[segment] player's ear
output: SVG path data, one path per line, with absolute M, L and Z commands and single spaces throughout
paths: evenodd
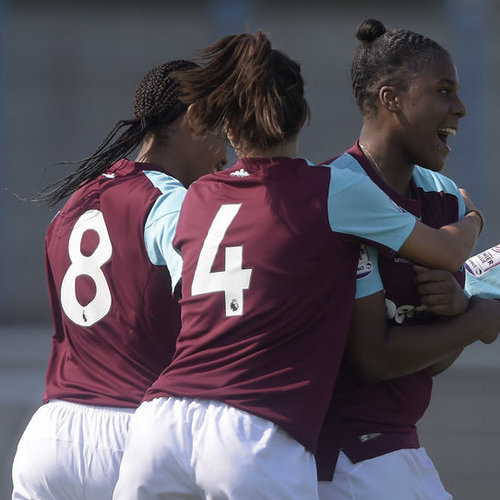
M 236 151 L 238 150 L 239 134 L 237 130 L 229 125 L 230 124 L 226 122 L 223 128 L 225 134 L 233 149 Z
M 399 104 L 399 96 L 394 86 L 387 85 L 382 87 L 379 91 L 378 96 L 380 105 L 385 109 L 390 112 L 399 112 L 400 109 Z
M 195 128 L 194 125 L 194 105 L 193 103 L 188 106 L 188 107 L 184 116 L 184 121 L 186 125 L 189 132 L 192 134 Z

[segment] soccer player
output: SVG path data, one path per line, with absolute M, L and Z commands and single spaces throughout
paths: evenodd
M 298 134 L 308 115 L 299 65 L 282 52 L 272 47 L 264 33 L 226 36 L 201 52 L 201 66 L 178 76 L 201 130 L 224 130 L 240 158 L 235 165 L 225 171 L 205 176 L 191 186 L 183 204 L 174 243 L 183 257 L 181 314 L 182 326 L 173 360 L 146 394 L 133 419 L 114 496 L 116 500 L 165 498 L 316 499 L 317 485 L 313 452 L 332 392 L 350 324 L 359 251 L 359 236 L 409 255 L 418 254 L 431 265 L 446 262 L 436 241 L 452 243 L 454 231 L 465 224 L 473 231 L 461 242 L 474 240 L 481 222 L 476 212 L 468 215 L 459 225 L 438 230 L 427 227 L 396 205 L 366 176 L 324 166 L 310 166 L 306 160 L 297 157 Z M 457 252 L 447 266 L 460 265 Z M 419 236 L 424 234 L 429 237 L 425 246 Z
M 362 297 L 356 302 L 344 360 L 339 374 L 330 409 L 321 433 L 317 454 L 320 499 L 325 500 L 384 500 L 391 498 L 402 500 L 435 500 L 452 498 L 445 490 L 431 461 L 419 443 L 416 428 L 430 401 L 433 376 L 449 366 L 465 346 L 477 340 L 492 342 L 500 330 L 500 302 L 474 297 L 469 302 L 457 284 L 464 285 L 463 268 L 452 276 L 447 272 L 416 267 L 399 253 L 379 252 L 377 263 L 384 290 L 364 297 L 362 289 L 368 281 L 358 280 L 358 292 Z M 333 168 L 339 163 L 370 178 L 400 206 L 434 228 L 448 224 L 463 216 L 466 211 L 460 191 L 452 181 L 439 173 L 450 150 L 446 137 L 455 134 L 465 109 L 457 94 L 458 76 L 449 53 L 433 40 L 408 30 L 387 30 L 380 21 L 371 19 L 359 24 L 356 35 L 360 42 L 354 54 L 351 73 L 353 90 L 364 120 L 359 140 L 342 158 L 333 161 Z M 438 321 L 437 316 L 455 316 L 445 321 Z M 483 312 L 474 316 L 469 313 L 476 307 Z
M 214 134 L 196 135 L 189 119 L 189 109 L 179 100 L 180 88 L 172 73 L 193 68 L 195 63 L 176 59 L 154 68 L 147 73 L 136 90 L 134 102 L 134 119 L 119 121 L 94 154 L 82 162 L 78 169 L 44 192 L 41 197 L 53 204 L 71 195 L 49 226 L 46 237 L 46 267 L 54 330 L 43 404 L 35 413 L 20 440 L 13 466 L 13 499 L 110 499 L 115 485 L 130 419 L 145 391 L 171 359 L 180 325 L 180 308 L 172 292 L 180 276 L 181 260 L 172 247 L 173 234 L 187 186 L 201 175 L 218 169 L 226 162 L 226 141 Z M 126 158 L 137 146 L 139 150 L 135 162 Z

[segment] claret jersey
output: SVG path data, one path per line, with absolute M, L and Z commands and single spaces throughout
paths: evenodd
M 420 447 L 415 425 L 425 412 L 430 401 L 432 386 L 432 375 L 428 369 L 403 377 L 371 384 L 363 384 L 348 363 L 344 363 L 340 370 L 331 406 L 324 424 L 316 457 L 319 480 L 332 480 L 336 457 L 335 450 L 342 450 L 354 463 L 400 449 Z M 377 175 L 357 144 L 348 151 L 367 175 L 399 205 L 429 226 L 437 228 L 457 221 L 465 212 L 465 204 L 458 188 L 452 180 L 438 173 L 415 166 L 411 183 L 411 197 L 403 197 L 381 182 Z M 378 268 L 385 292 L 388 322 L 393 326 L 421 324 L 434 319 L 422 305 L 415 284 L 415 273 L 412 268 L 412 263 L 397 253 L 379 252 Z M 463 286 L 465 277 L 463 269 L 455 274 L 455 278 Z M 363 288 L 364 282 L 358 281 L 358 291 Z
M 392 249 L 398 249 L 413 229 L 416 217 L 396 206 L 371 180 L 341 168 L 312 166 L 302 159 L 276 158 L 241 159 L 229 169 L 202 177 L 191 185 L 182 208 L 174 243 L 181 253 L 184 264 L 182 275 L 182 327 L 173 361 L 146 393 L 145 400 L 171 395 L 184 397 L 215 399 L 274 422 L 310 450 L 315 450 L 318 433 L 328 405 L 348 332 L 353 304 L 360 238 L 365 238 Z M 375 231 L 373 221 L 377 219 L 382 221 Z M 350 158 L 338 158 L 341 165 Z M 369 274 L 370 266 L 366 265 L 364 275 Z
M 54 328 L 52 347 L 46 379 L 44 402 L 54 399 L 105 406 L 137 407 L 145 391 L 171 359 L 180 327 L 179 305 L 172 295 L 172 289 L 179 277 L 181 261 L 171 244 L 179 212 L 186 190 L 178 181 L 156 166 L 122 159 L 107 171 L 75 192 L 50 224 L 46 237 L 46 268 Z

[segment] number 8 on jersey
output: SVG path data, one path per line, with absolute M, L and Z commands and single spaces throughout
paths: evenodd
M 109 287 L 101 268 L 103 264 L 109 260 L 112 254 L 112 246 L 103 215 L 99 210 L 88 210 L 78 219 L 70 235 L 68 246 L 68 251 L 71 263 L 62 281 L 61 288 L 61 305 L 66 315 L 75 323 L 81 326 L 90 326 L 104 317 L 110 311 L 112 300 Z M 79 302 L 76 296 L 76 279 L 82 275 L 87 275 L 94 281 L 96 289 L 95 295 L 91 302 L 84 306 Z M 83 255 L 81 251 L 81 243 L 84 233 L 89 230 L 93 230 L 99 235 L 99 243 L 94 252 L 89 256 Z

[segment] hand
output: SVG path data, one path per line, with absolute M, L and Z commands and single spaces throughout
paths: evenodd
M 416 273 L 417 290 L 421 297 L 422 304 L 426 305 L 428 310 L 436 315 L 453 316 L 464 313 L 468 306 L 468 300 L 463 290 L 452 274 L 448 271 L 442 270 L 429 269 L 419 265 L 414 265 L 413 268 Z
M 483 343 L 488 344 L 493 343 L 497 338 L 500 331 L 500 301 L 492 299 L 488 299 L 473 295 L 469 301 L 469 309 L 479 309 L 481 318 L 482 319 L 481 324 L 483 332 L 480 339 Z

